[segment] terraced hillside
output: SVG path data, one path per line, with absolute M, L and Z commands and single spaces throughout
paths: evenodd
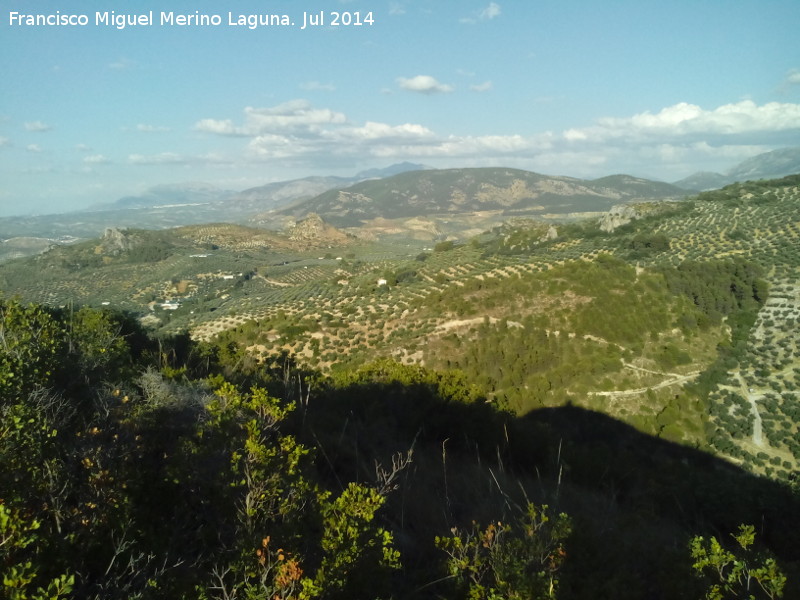
M 233 363 L 257 365 L 265 357 L 287 350 L 312 367 L 333 371 L 386 356 L 402 362 L 459 370 L 493 402 L 519 413 L 568 403 L 612 415 L 651 435 L 717 452 L 756 471 L 784 480 L 796 477 L 800 450 L 796 442 L 800 417 L 798 339 L 800 252 L 800 176 L 776 181 L 740 184 L 680 202 L 633 205 L 622 219 L 556 224 L 518 220 L 459 243 L 404 240 L 376 243 L 353 240 L 341 247 L 335 239 L 298 243 L 256 230 L 223 226 L 174 230 L 161 239 L 163 255 L 133 261 L 129 253 L 109 254 L 97 245 L 56 249 L 32 261 L 13 262 L 0 268 L 2 289 L 42 303 L 108 303 L 132 310 L 164 333 L 186 332 L 225 353 Z
M 195 335 L 208 340 L 225 328 L 224 340 L 237 341 L 250 351 L 264 355 L 286 349 L 323 368 L 362 362 L 382 354 L 402 361 L 463 370 L 496 400 L 518 411 L 570 402 L 617 416 L 652 434 L 701 446 L 712 443 L 716 450 L 761 472 L 788 479 L 797 468 L 797 400 L 793 388 L 797 371 L 796 296 L 790 294 L 800 264 L 798 188 L 792 179 L 771 185 L 743 184 L 659 209 L 640 211 L 644 216 L 606 235 L 590 223 L 562 226 L 553 240 L 542 226 L 505 227 L 456 248 L 423 253 L 413 259 L 342 264 L 336 280 L 300 302 L 286 302 L 255 311 L 242 310 L 233 321 L 214 319 L 194 326 Z M 733 264 L 734 259 L 761 267 L 756 275 L 769 283 L 772 294 L 758 311 L 755 329 L 734 322 L 740 315 L 712 315 L 710 322 L 695 328 L 686 322 L 709 319 L 686 295 L 670 295 L 668 271 L 684 264 Z M 746 382 L 744 408 L 723 419 L 720 406 L 731 405 L 729 386 L 740 378 Z M 538 339 L 553 364 L 537 363 L 530 340 Z M 763 433 L 755 445 L 737 428 L 755 428 L 758 422 Z M 739 354 L 719 352 L 732 344 L 731 335 L 745 336 Z

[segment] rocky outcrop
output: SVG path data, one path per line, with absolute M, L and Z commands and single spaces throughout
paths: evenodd
M 627 224 L 641 216 L 635 207 L 628 205 L 618 205 L 611 208 L 609 212 L 600 217 L 599 222 L 599 226 L 602 231 L 610 233 L 620 226 Z
M 287 234 L 289 239 L 296 242 L 300 242 L 316 244 L 341 243 L 348 240 L 349 236 L 332 226 L 328 224 L 316 213 L 309 213 L 305 218 L 297 222 L 292 226 L 288 228 Z
M 130 234 L 126 231 L 113 227 L 105 229 L 101 242 L 102 250 L 104 254 L 112 255 L 117 255 L 130 250 L 138 244 L 136 236 Z

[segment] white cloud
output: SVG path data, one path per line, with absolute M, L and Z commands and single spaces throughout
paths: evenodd
M 582 141 L 587 140 L 589 136 L 586 132 L 576 129 L 568 129 L 563 134 L 564 139 L 571 141 Z
M 413 144 L 422 144 L 436 138 L 432 131 L 420 125 L 408 123 L 394 126 L 388 124 L 368 121 L 363 126 L 354 126 L 349 124 L 337 125 L 318 131 L 313 135 L 298 136 L 275 134 L 264 134 L 253 138 L 247 147 L 247 153 L 251 158 L 264 159 L 288 159 L 312 162 L 319 160 L 329 160 L 333 157 L 353 157 L 385 155 L 387 148 L 400 148 L 404 145 Z
M 402 15 L 406 13 L 404 6 L 397 2 L 390 2 L 389 15 L 396 16 Z
M 33 132 L 46 132 L 52 130 L 52 126 L 49 125 L 41 121 L 25 122 L 24 127 L 26 131 Z
M 453 92 L 453 87 L 447 84 L 443 84 L 437 81 L 434 77 L 426 75 L 418 75 L 411 78 L 405 78 L 401 77 L 397 79 L 398 84 L 401 88 L 406 90 L 424 94 L 445 93 Z
M 26 148 L 27 151 L 33 153 L 40 153 L 42 152 L 42 148 L 37 144 L 29 144 Z
M 231 161 L 227 158 L 214 153 L 210 153 L 202 155 L 183 155 L 172 152 L 164 152 L 150 155 L 136 154 L 130 154 L 128 157 L 129 164 L 140 166 L 181 165 L 194 166 L 209 166 L 230 165 Z
M 0 136 L 0 147 L 4 147 L 9 146 L 11 145 L 11 141 L 10 139 L 6 137 Z
M 138 165 L 153 165 L 176 164 L 182 164 L 187 162 L 185 158 L 175 153 L 169 152 L 166 152 L 154 155 L 149 155 L 133 154 L 129 155 L 128 160 L 131 164 Z
M 343 114 L 331 109 L 313 106 L 302 99 L 270 107 L 244 109 L 241 123 L 226 119 L 203 119 L 194 126 L 196 130 L 227 136 L 240 136 L 248 139 L 242 147 L 243 158 L 252 163 L 268 162 L 284 167 L 318 172 L 322 169 L 368 163 L 375 160 L 422 160 L 439 167 L 494 165 L 514 166 L 551 174 L 596 177 L 618 172 L 673 181 L 699 170 L 724 170 L 745 158 L 776 147 L 796 144 L 800 130 L 800 104 L 757 104 L 745 101 L 708 109 L 687 103 L 680 103 L 652 112 L 644 112 L 625 117 L 604 117 L 585 127 L 576 127 L 559 132 L 525 133 L 514 135 L 450 135 L 418 123 L 352 122 Z M 129 160 L 135 164 L 217 164 L 206 157 L 187 157 L 165 153 L 150 156 L 134 155 Z M 434 80 L 427 85 L 442 85 Z
M 495 2 L 490 2 L 488 6 L 472 14 L 475 16 L 461 18 L 459 22 L 466 24 L 474 24 L 481 20 L 490 20 L 495 18 L 501 14 L 501 6 Z
M 800 69 L 791 69 L 787 74 L 779 88 L 779 92 L 786 93 L 791 91 L 794 86 L 800 85 Z
M 433 132 L 426 128 L 420 125 L 406 123 L 398 126 L 392 126 L 382 123 L 367 121 L 364 126 L 358 127 L 354 127 L 342 130 L 339 135 L 343 137 L 354 138 L 365 140 L 384 139 L 400 139 L 426 137 L 432 136 Z
M 221 135 L 253 137 L 264 134 L 285 131 L 292 131 L 296 133 L 304 131 L 313 131 L 324 125 L 342 123 L 346 120 L 344 114 L 327 109 L 321 109 L 313 108 L 307 100 L 293 100 L 276 106 L 267 108 L 258 108 L 248 107 L 244 108 L 245 120 L 243 125 L 237 126 L 229 119 L 224 120 L 202 119 L 195 124 L 195 129 L 199 131 Z
M 480 84 L 474 84 L 470 86 L 470 90 L 477 92 L 484 92 L 488 91 L 492 89 L 493 85 L 491 81 L 486 81 Z
M 97 154 L 93 155 L 87 156 L 82 160 L 86 164 L 98 165 L 103 164 L 108 164 L 111 162 L 108 158 L 101 154 Z
M 230 119 L 221 120 L 211 119 L 202 119 L 195 124 L 194 129 L 202 132 L 223 135 L 235 135 L 246 136 L 248 135 L 243 128 L 237 128 Z
M 205 119 L 196 125 L 196 129 L 224 135 L 239 135 L 251 138 L 244 149 L 245 156 L 253 161 L 282 161 L 289 166 L 308 165 L 312 167 L 344 161 L 355 162 L 377 157 L 397 160 L 414 157 L 459 158 L 509 156 L 544 149 L 549 145 L 549 134 L 530 139 L 520 135 L 502 136 L 442 136 L 421 124 L 411 123 L 393 124 L 371 121 L 353 125 L 344 115 L 327 109 L 313 108 L 304 102 L 292 102 L 269 108 L 245 109 L 245 124 L 240 126 L 228 120 Z M 176 157 L 147 157 L 147 161 L 172 159 Z M 137 157 L 136 162 L 145 163 L 144 157 Z
M 316 154 L 311 147 L 283 135 L 265 134 L 254 137 L 248 145 L 247 150 L 250 157 L 264 159 L 288 159 L 306 155 L 307 156 Z
M 800 104 L 774 102 L 758 105 L 749 99 L 709 109 L 685 102 L 666 107 L 655 113 L 647 111 L 627 117 L 607 117 L 596 120 L 594 126 L 566 129 L 558 136 L 551 155 L 536 157 L 536 164 L 548 168 L 558 167 L 561 172 L 577 176 L 600 176 L 612 170 L 675 181 L 697 171 L 723 171 L 748 157 L 779 147 L 795 145 L 800 133 Z
M 529 153 L 544 149 L 549 145 L 544 137 L 538 136 L 504 135 L 487 135 L 485 136 L 450 136 L 436 144 L 430 146 L 428 156 L 445 156 L 450 157 L 481 156 L 485 157 L 513 155 L 523 153 Z
M 144 124 L 139 124 L 135 127 L 138 131 L 147 133 L 162 132 L 166 132 L 170 131 L 170 128 L 165 126 L 159 126 Z
M 617 171 L 674 181 L 699 170 L 723 170 L 750 156 L 784 145 L 790 145 L 800 132 L 800 105 L 771 103 L 759 106 L 748 100 L 708 110 L 686 103 L 677 104 L 654 113 L 646 112 L 623 118 L 602 118 L 590 127 L 569 129 L 559 133 L 547 132 L 529 135 L 442 136 L 420 126 L 425 135 L 406 139 L 389 137 L 389 131 L 361 149 L 364 154 L 390 159 L 423 159 L 440 166 L 457 166 L 465 164 L 507 164 L 557 175 L 564 174 L 582 177 L 597 177 Z M 785 138 L 788 143 L 779 143 Z
M 259 132 L 278 130 L 290 130 L 312 128 L 320 125 L 342 123 L 346 120 L 344 114 L 327 109 L 314 109 L 305 99 L 287 102 L 272 108 L 253 108 L 249 107 L 245 109 L 246 121 L 250 129 Z
M 493 19 L 501 14 L 501 10 L 500 5 L 492 1 L 487 7 L 480 12 L 479 17 L 482 19 Z
M 616 140 L 625 142 L 658 139 L 664 142 L 696 136 L 732 136 L 758 133 L 800 130 L 800 105 L 796 104 L 771 102 L 760 106 L 749 100 L 724 105 L 712 110 L 705 110 L 694 104 L 681 103 L 665 108 L 655 114 L 645 112 L 624 118 L 607 117 L 597 120 L 596 125 L 584 128 L 566 130 L 563 135 L 566 140 L 573 141 L 602 143 Z

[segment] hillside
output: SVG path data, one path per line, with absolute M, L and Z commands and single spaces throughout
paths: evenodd
M 319 600 L 383 597 L 466 600 L 486 585 L 564 600 L 696 598 L 716 580 L 703 577 L 704 565 L 691 566 L 705 547 L 728 546 L 757 579 L 792 598 L 797 593 L 800 496 L 784 485 L 758 477 L 696 449 L 654 438 L 607 416 L 573 406 L 543 409 L 521 417 L 497 409 L 459 374 L 379 361 L 327 377 L 300 367 L 287 355 L 276 356 L 255 368 L 227 350 L 181 338 L 151 338 L 127 316 L 114 311 L 72 307 L 54 311 L 0 299 L 4 343 L 0 355 L 6 377 L 0 378 L 0 460 L 1 571 L 5 589 L 28 591 L 47 588 L 49 598 L 157 598 L 294 597 L 296 590 Z M 757 523 L 758 554 L 743 553 L 726 539 L 742 523 Z
M 618 193 L 621 200 L 626 201 L 630 199 L 638 200 L 667 198 L 685 196 L 674 185 L 662 182 L 644 179 L 622 174 L 618 174 L 591 180 L 593 186 L 600 186 L 603 191 L 611 197 Z
M 444 218 L 457 218 L 469 214 L 482 214 L 495 221 L 512 216 L 574 215 L 581 213 L 607 211 L 612 205 L 636 200 L 685 196 L 684 190 L 665 184 L 624 176 L 613 176 L 593 181 L 562 177 L 553 177 L 520 170 L 500 168 L 477 168 L 416 171 L 374 181 L 361 182 L 345 189 L 331 190 L 311 199 L 278 211 L 277 215 L 299 216 L 312 211 L 338 227 L 368 226 L 376 219 L 395 220 L 436 216 Z M 490 220 L 483 224 L 488 227 Z
M 54 248 L 41 255 L 0 265 L 4 346 L 0 347 L 1 391 L 0 508 L 20 528 L 31 515 L 42 521 L 26 555 L 42 584 L 69 573 L 80 597 L 223 597 L 221 593 L 288 594 L 302 584 L 316 598 L 353 598 L 365 589 L 383 597 L 466 598 L 474 582 L 464 573 L 492 547 L 495 557 L 477 581 L 493 585 L 514 573 L 514 585 L 544 586 L 571 600 L 700 598 L 713 580 L 693 576 L 691 549 L 714 535 L 725 545 L 740 524 L 757 524 L 758 553 L 745 555 L 751 564 L 773 554 L 788 577 L 785 598 L 799 594 L 800 568 L 797 478 L 800 462 L 800 338 L 796 335 L 800 309 L 800 175 L 773 181 L 739 184 L 681 201 L 630 202 L 602 217 L 556 224 L 518 217 L 464 242 L 367 241 L 350 237 L 313 214 L 283 234 L 224 223 L 159 231 L 109 229 L 101 239 Z M 532 576 L 527 560 L 545 561 L 549 569 Z M 20 305 L 11 295 L 50 306 Z M 7 561 L 24 551 L 12 545 Z
M 231 288 L 237 290 L 260 270 L 259 280 L 268 288 L 272 285 L 266 275 L 274 271 L 284 271 L 310 253 L 327 255 L 333 245 L 344 249 L 354 241 L 351 237 L 312 217 L 298 223 L 285 233 L 222 223 L 183 227 L 156 231 L 108 228 L 101 239 L 54 246 L 43 254 L 0 265 L 0 290 L 9 295 L 17 294 L 53 305 L 62 305 L 72 302 L 80 304 L 111 305 L 138 313 L 149 321 L 157 323 L 170 318 L 173 313 L 188 314 L 196 306 L 212 312 L 231 299 Z M 332 266 L 336 263 L 332 256 L 325 263 Z M 312 273 L 317 277 L 322 271 L 315 269 Z
M 43 252 L 56 243 L 52 240 L 44 238 L 30 237 L 14 237 L 0 241 L 0 262 L 23 257 Z
M 360 181 L 383 177 L 412 170 L 425 169 L 424 165 L 405 162 L 378 169 L 369 169 L 350 177 L 318 176 L 275 182 L 235 192 L 204 183 L 181 183 L 154 186 L 135 196 L 128 196 L 84 210 L 54 214 L 7 217 L 0 218 L 0 240 L 19 237 L 39 238 L 57 243 L 70 243 L 76 240 L 97 237 L 107 228 L 161 229 L 218 222 L 248 225 L 278 230 L 287 226 L 287 219 L 277 220 L 270 217 L 270 211 L 297 201 L 313 197 L 331 188 L 344 187 Z M 10 257 L 35 254 L 48 245 L 41 241 L 34 245 L 15 243 L 15 251 L 0 252 L 0 261 Z
M 798 266 L 796 182 L 791 178 L 762 184 L 737 185 L 681 202 L 632 203 L 594 220 L 556 225 L 517 218 L 464 244 L 405 241 L 371 242 L 352 238 L 315 215 L 283 234 L 225 224 L 126 235 L 141 240 L 120 252 L 110 250 L 108 240 L 52 249 L 40 257 L 0 266 L 0 284 L 7 293 L 50 304 L 106 302 L 138 313 L 149 323 L 168 332 L 190 331 L 195 338 L 234 346 L 254 359 L 287 350 L 311 367 L 334 371 L 381 356 L 442 369 L 459 369 L 497 403 L 519 413 L 569 403 L 608 413 L 652 435 L 702 447 L 710 445 L 759 472 L 788 479 L 796 467 L 800 448 L 792 441 L 797 375 L 793 370 L 798 341 L 788 333 L 800 307 L 794 284 Z M 436 173 L 459 185 L 465 186 L 464 172 Z M 427 180 L 418 173 L 402 175 L 420 184 Z M 770 418 L 762 418 L 760 406 L 769 406 Z M 540 340 L 540 349 L 528 345 L 531 338 Z

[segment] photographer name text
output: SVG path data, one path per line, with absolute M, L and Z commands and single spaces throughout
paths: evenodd
M 319 27 L 360 26 L 372 26 L 375 21 L 372 12 L 327 11 L 303 12 L 300 18 L 295 19 L 286 14 L 242 14 L 231 12 L 225 14 L 191 13 L 179 13 L 171 11 L 151 11 L 140 13 L 118 13 L 114 11 L 95 12 L 94 14 L 63 13 L 27 14 L 14 11 L 8 13 L 8 25 L 14 27 L 107 27 L 122 30 L 127 28 L 160 26 L 165 27 L 240 27 L 253 30 L 264 27 L 296 27 L 302 30 Z

